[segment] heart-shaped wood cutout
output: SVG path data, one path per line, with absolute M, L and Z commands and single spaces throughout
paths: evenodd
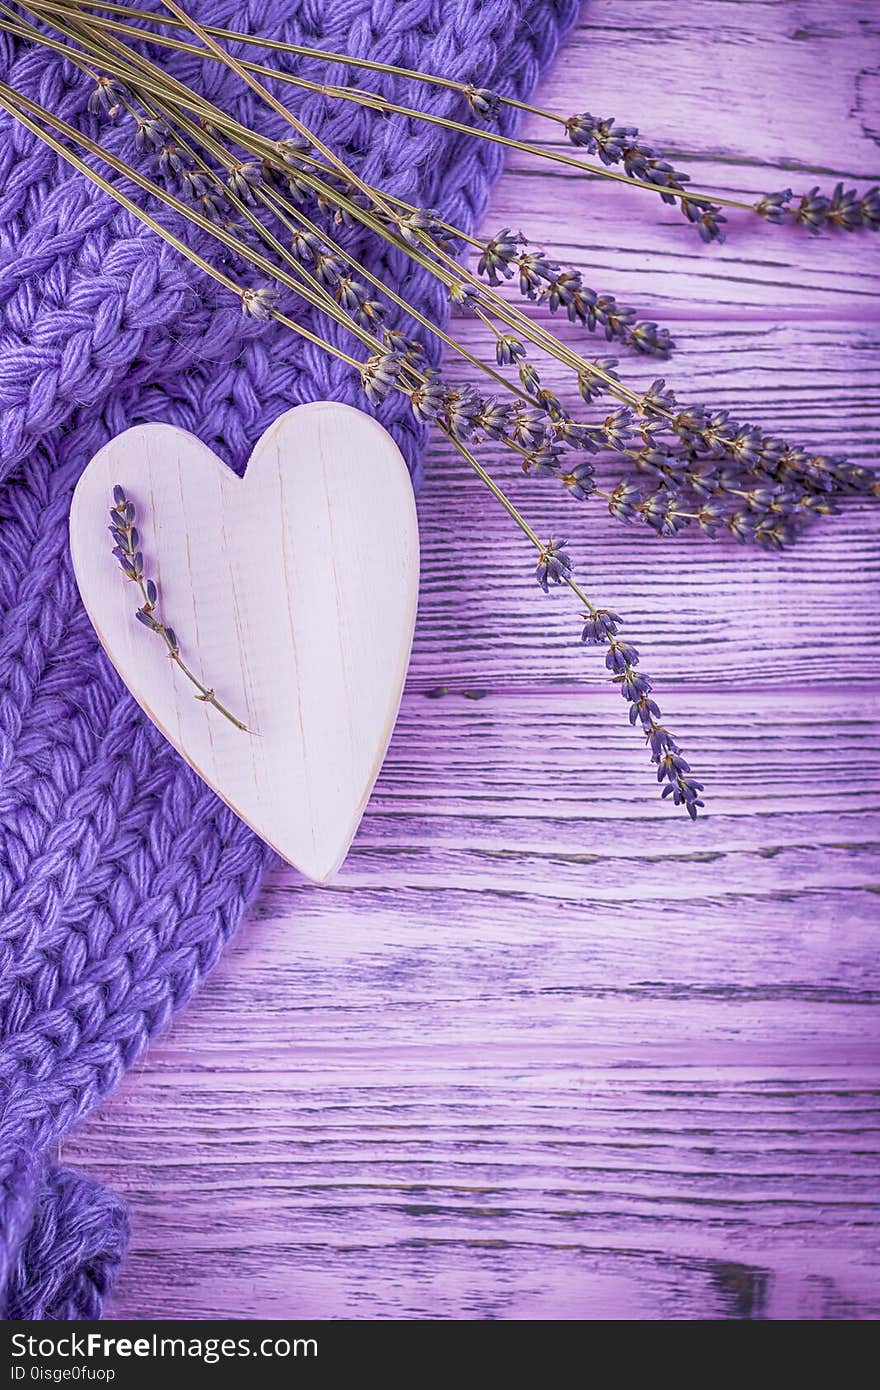
M 158 423 L 132 428 L 108 443 L 89 463 L 74 492 L 70 522 L 72 557 L 82 600 L 103 646 L 131 693 L 173 746 L 234 811 L 289 862 L 319 883 L 330 878 L 344 859 L 379 771 L 397 714 L 410 653 L 417 601 L 419 554 L 414 496 L 405 463 L 394 441 L 374 419 L 344 404 L 314 403 L 293 409 L 276 420 L 259 442 L 241 480 L 200 441 L 185 431 Z M 195 689 L 169 659 L 163 642 L 134 618 L 140 595 L 117 566 L 107 528 L 116 483 L 135 504 L 146 573 L 158 582 L 162 620 L 176 630 L 183 658 L 224 704 L 248 725 L 245 733 L 195 697 Z

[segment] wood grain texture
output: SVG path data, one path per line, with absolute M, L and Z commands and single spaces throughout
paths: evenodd
M 128 1194 L 134 1217 L 133 1249 L 112 1309 L 120 1317 L 240 1315 L 399 1318 L 848 1318 L 880 1315 L 878 965 L 880 746 L 876 676 L 880 529 L 875 512 L 853 507 L 780 557 L 685 538 L 661 543 L 501 468 L 540 529 L 568 534 L 587 591 L 625 614 L 669 716 L 707 782 L 711 814 L 694 826 L 658 800 L 645 756 L 562 594 L 541 597 L 522 544 L 447 449 L 434 448 L 421 498 L 422 590 L 411 674 L 389 755 L 338 883 L 318 890 L 279 869 L 208 987 L 114 1098 L 65 1147 L 65 1156 Z M 726 246 L 702 252 L 678 216 L 647 199 L 514 160 L 499 184 L 485 229 L 511 222 L 590 270 L 596 283 L 671 321 L 680 348 L 665 374 L 682 390 L 816 445 L 872 460 L 877 444 L 877 240 L 810 237 L 736 221 Z M 718 187 L 756 191 L 880 173 L 874 4 L 718 3 L 592 0 L 540 96 L 548 106 L 609 112 L 634 123 Z
M 397 445 L 377 421 L 348 405 L 325 402 L 299 406 L 278 418 L 258 443 L 241 479 L 195 436 L 166 424 L 143 424 L 114 437 L 90 462 L 76 486 L 70 517 L 71 550 L 81 597 L 106 652 L 142 708 L 200 776 L 290 864 L 318 883 L 332 878 L 349 848 L 384 757 L 400 702 L 411 647 L 418 592 L 419 551 L 417 519 L 409 475 Z M 160 617 L 179 634 L 183 658 L 240 724 L 204 702 L 157 638 L 149 639 L 134 613 L 144 596 L 125 581 L 106 541 L 107 510 L 118 483 L 134 506 L 147 573 L 158 583 Z

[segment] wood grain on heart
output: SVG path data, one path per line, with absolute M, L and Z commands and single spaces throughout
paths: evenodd
M 316 403 L 295 408 L 278 418 L 258 443 L 242 480 L 188 432 L 159 423 L 135 427 L 109 442 L 89 463 L 74 493 L 70 523 L 72 559 L 83 602 L 104 648 L 133 696 L 177 750 L 229 806 L 290 863 L 320 883 L 337 871 L 353 838 L 382 762 L 397 714 L 410 652 L 418 592 L 419 547 L 414 498 L 405 463 L 389 434 L 372 418 L 344 404 Z M 117 567 L 107 529 L 113 486 L 119 483 L 136 506 L 146 572 L 158 581 L 162 619 L 176 630 L 185 660 L 247 726 L 244 733 L 199 700 L 163 647 L 135 618 L 139 595 Z

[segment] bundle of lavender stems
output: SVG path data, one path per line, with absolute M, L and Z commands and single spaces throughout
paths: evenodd
M 623 524 L 646 526 L 663 538 L 690 529 L 771 549 L 787 547 L 817 518 L 834 513 L 845 496 L 878 497 L 880 486 L 873 471 L 781 438 L 701 402 L 683 401 L 661 375 L 645 390 L 628 386 L 618 357 L 582 356 L 525 307 L 539 305 L 610 344 L 615 352 L 664 360 L 675 347 L 667 330 L 586 284 L 582 275 L 507 227 L 482 243 L 428 209 L 411 205 L 364 181 L 274 93 L 279 83 L 382 111 L 425 120 L 642 191 L 678 208 L 705 244 L 724 240 L 727 209 L 738 209 L 773 225 L 790 223 L 811 234 L 880 228 L 880 190 L 770 191 L 751 204 L 700 191 L 633 127 L 587 113 L 563 116 L 466 84 L 376 62 L 199 25 L 173 0 L 164 0 L 164 13 L 82 0 L 34 0 L 26 6 L 0 0 L 0 30 L 64 54 L 89 86 L 95 138 L 0 81 L 0 106 L 229 292 L 253 320 L 278 322 L 349 365 L 373 405 L 396 391 L 456 449 L 535 549 L 535 579 L 543 591 L 567 585 L 581 606 L 581 641 L 602 650 L 607 671 L 623 697 L 630 723 L 642 732 L 663 795 L 696 819 L 703 788 L 667 727 L 635 646 L 621 636 L 622 617 L 590 598 L 576 577 L 567 541 L 540 537 L 477 456 L 485 440 L 505 450 L 522 473 L 558 487 L 579 503 L 598 502 Z M 325 84 L 233 56 L 230 41 L 382 72 L 453 89 L 460 97 L 461 120 L 393 103 L 356 85 Z M 485 350 L 474 354 L 356 259 L 346 245 L 349 228 L 365 229 L 438 278 L 456 311 L 476 317 L 484 330 Z M 253 131 L 163 70 L 162 52 L 171 48 L 228 65 L 285 124 L 285 136 L 274 140 Z M 494 126 L 503 105 L 525 109 L 565 133 L 571 154 L 504 136 Z M 403 332 L 401 321 L 437 338 L 474 372 L 468 385 L 452 385 L 425 362 L 424 342 Z M 219 255 L 209 261 L 149 212 L 150 198 L 214 239 Z M 312 331 L 288 312 L 298 299 L 344 328 L 351 339 L 349 352 Z M 581 401 L 576 418 L 541 381 L 548 361 L 562 365 Z M 102 123 L 127 123 L 131 157 L 125 161 L 101 144 Z M 124 193 L 114 176 L 122 176 L 145 196 L 144 206 Z

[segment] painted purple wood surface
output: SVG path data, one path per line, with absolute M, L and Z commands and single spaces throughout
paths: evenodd
M 850 510 L 780 558 L 687 539 L 661 544 L 522 480 L 512 485 L 540 529 L 569 533 L 589 592 L 622 611 L 664 685 L 664 710 L 707 776 L 712 814 L 694 827 L 657 800 L 640 747 L 590 653 L 577 646 L 575 614 L 562 594 L 541 598 L 519 541 L 447 450 L 435 448 L 421 502 L 423 593 L 409 686 L 389 756 L 350 858 L 333 887 L 314 888 L 279 870 L 208 987 L 112 1101 L 65 1145 L 65 1157 L 125 1191 L 133 1207 L 133 1250 L 112 1308 L 117 1317 L 195 1316 L 507 1318 L 876 1317 L 880 1312 L 878 982 L 880 727 L 876 692 L 878 528 L 877 514 Z M 485 225 L 515 224 L 590 270 L 590 279 L 673 323 L 680 349 L 667 375 L 682 389 L 806 441 L 871 461 L 877 438 L 877 239 L 816 239 L 735 219 L 727 246 L 702 252 L 677 215 L 649 198 L 511 159 Z M 874 2 L 593 2 L 540 96 L 560 111 L 589 108 L 635 122 L 718 190 L 764 190 L 880 174 L 880 73 L 875 62 L 878 13 Z

